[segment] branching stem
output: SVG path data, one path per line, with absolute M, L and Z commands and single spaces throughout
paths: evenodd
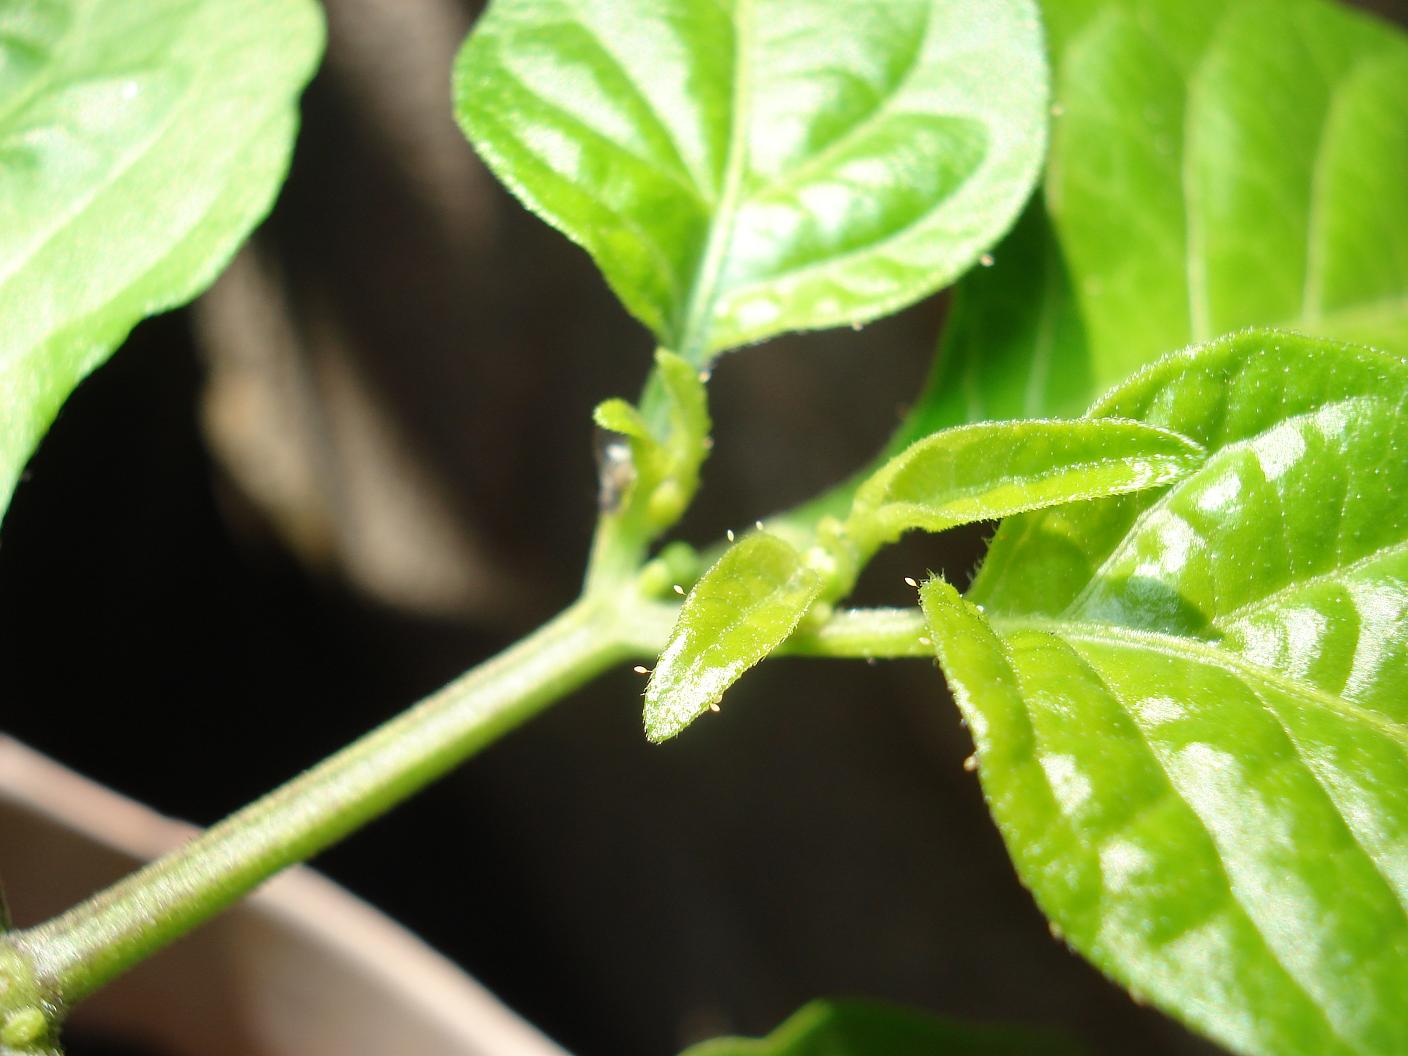
M 560 697 L 628 658 L 655 655 L 666 640 L 677 607 L 626 593 L 614 597 L 589 594 L 535 632 L 308 771 L 164 857 L 47 923 L 3 937 L 0 955 L 20 957 L 32 984 L 25 994 L 60 1012 L 225 908 L 287 866 L 304 861 L 424 787 Z M 819 629 L 794 639 L 781 650 L 785 654 L 824 657 L 894 657 L 930 655 L 919 610 L 871 609 L 840 612 Z

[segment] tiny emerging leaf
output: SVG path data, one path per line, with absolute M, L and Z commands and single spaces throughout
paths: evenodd
M 596 425 L 626 438 L 630 451 L 629 475 L 624 485 L 614 479 L 615 466 L 604 467 L 603 479 L 613 500 L 602 507 L 636 522 L 641 532 L 650 537 L 677 521 L 698 488 L 700 468 L 709 451 L 710 420 L 704 383 L 697 371 L 676 354 L 663 349 L 656 352 L 656 367 L 640 409 L 619 397 L 604 401 L 593 410 Z
M 647 738 L 657 743 L 674 736 L 720 701 L 726 689 L 790 636 L 820 593 L 822 581 L 793 547 L 774 536 L 759 532 L 746 537 L 733 546 L 703 575 L 687 597 L 646 689 L 644 716 Z
M 637 408 L 625 400 L 618 398 L 611 398 L 597 405 L 593 412 L 593 419 L 599 427 L 634 440 L 647 440 L 652 436 Z

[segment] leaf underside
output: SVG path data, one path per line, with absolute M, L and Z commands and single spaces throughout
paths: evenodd
M 1251 326 L 1287 328 L 1408 354 L 1408 39 L 1401 30 L 1326 0 L 1049 0 L 1044 6 L 1053 57 L 1054 128 L 1043 194 L 993 254 L 993 267 L 969 273 L 958 289 L 938 368 L 899 442 L 963 421 L 1078 414 L 1101 392 L 1164 353 Z
M 880 544 L 894 541 L 909 529 L 936 532 L 982 520 L 996 520 L 1025 510 L 1142 490 L 1170 482 L 1197 464 L 1204 452 L 1184 437 L 1140 423 L 1105 418 L 984 423 L 958 427 L 924 438 L 890 460 L 858 488 L 846 529 L 868 555 Z
M 966 602 L 938 581 L 922 594 L 941 662 L 975 736 L 985 792 L 1024 882 L 1072 945 L 1121 982 L 1240 1053 L 1387 1054 L 1408 1052 L 1408 699 L 1403 690 L 1408 660 L 1408 367 L 1388 355 L 1285 334 L 1252 332 L 1162 362 L 1113 392 L 1095 411 L 1180 431 L 1208 448 L 1207 462 L 1168 489 L 1028 514 L 1004 522 Z
M 21 470 L 69 392 L 113 351 L 140 318 L 187 301 L 207 285 L 266 211 L 284 174 L 296 125 L 295 100 L 321 49 L 322 25 L 317 6 L 304 0 L 17 0 L 0 8 L 0 334 L 0 511 L 7 506 Z
M 891 312 L 952 280 L 1009 226 L 1034 183 L 1045 145 L 1046 73 L 1036 8 L 1030 0 L 701 0 L 494 0 L 455 64 L 456 109 L 463 129 L 492 169 L 526 205 L 589 252 L 622 302 L 668 346 L 701 363 L 713 353 L 787 330 L 855 323 Z

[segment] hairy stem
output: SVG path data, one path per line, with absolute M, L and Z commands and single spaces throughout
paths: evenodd
M 869 608 L 839 611 L 818 628 L 796 634 L 777 651 L 777 655 L 841 658 L 888 659 L 911 657 L 935 657 L 934 649 L 927 636 L 927 625 L 920 609 Z
M 612 607 L 586 598 L 537 631 L 310 770 L 212 828 L 179 849 L 47 923 L 6 937 L 6 941 L 30 962 L 35 980 L 51 1001 L 67 1007 L 223 909 L 288 865 L 303 861 L 401 801 L 612 664 L 640 651 L 640 639 L 663 636 L 663 629 L 624 626 Z
M 65 1009 L 224 909 L 285 867 L 304 861 L 392 807 L 613 664 L 633 656 L 654 655 L 665 641 L 677 607 L 629 596 L 616 601 L 589 594 L 534 633 L 308 771 L 164 857 L 43 925 L 4 936 L 0 954 L 22 957 L 33 985 L 25 989 L 53 1009 Z M 919 610 L 865 609 L 839 612 L 820 628 L 794 637 L 779 653 L 816 657 L 861 658 L 933 656 Z

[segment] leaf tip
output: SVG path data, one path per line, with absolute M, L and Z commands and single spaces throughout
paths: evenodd
M 657 745 L 676 737 L 696 719 L 698 715 L 684 715 L 664 704 L 658 699 L 652 699 L 648 688 L 643 718 L 644 733 L 648 742 Z

